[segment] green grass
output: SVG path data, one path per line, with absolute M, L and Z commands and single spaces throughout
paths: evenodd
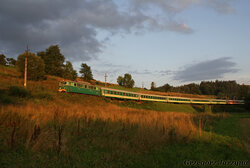
M 231 113 L 230 117 L 226 118 L 215 123 L 213 127 L 213 131 L 218 134 L 225 136 L 233 137 L 237 138 L 241 138 L 242 134 L 241 133 L 240 119 L 243 118 L 250 118 L 250 113 Z

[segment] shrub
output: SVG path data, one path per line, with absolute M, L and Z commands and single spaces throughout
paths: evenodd
M 16 86 L 10 86 L 9 89 L 9 95 L 13 96 L 22 97 L 23 98 L 29 96 L 30 94 L 28 90 L 22 87 Z
M 6 96 L 6 91 L 4 90 L 0 90 L 0 104 L 14 104 L 14 100 L 10 97 L 7 95 Z

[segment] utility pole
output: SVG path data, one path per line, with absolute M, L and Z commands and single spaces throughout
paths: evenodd
M 142 90 L 144 90 L 144 82 L 142 82 Z
M 105 76 L 105 87 L 107 87 L 107 83 L 106 83 L 108 75 L 107 77 L 106 72 L 104 78 Z
M 24 87 L 28 86 L 27 85 L 27 58 L 29 53 L 28 44 L 27 47 L 25 57 L 25 64 L 24 77 Z

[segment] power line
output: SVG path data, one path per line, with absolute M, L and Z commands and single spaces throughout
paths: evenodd
M 108 76 L 106 74 L 106 72 L 104 77 L 105 77 L 105 87 L 108 87 L 106 85 L 107 85 L 106 81 L 107 83 L 107 78 Z

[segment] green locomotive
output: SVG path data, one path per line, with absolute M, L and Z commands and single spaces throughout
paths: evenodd
M 59 90 L 57 91 L 62 92 L 69 92 L 76 93 L 87 94 L 99 96 L 100 94 L 100 87 L 94 86 L 87 84 L 77 82 L 67 81 L 62 81 L 64 82 L 59 82 Z

